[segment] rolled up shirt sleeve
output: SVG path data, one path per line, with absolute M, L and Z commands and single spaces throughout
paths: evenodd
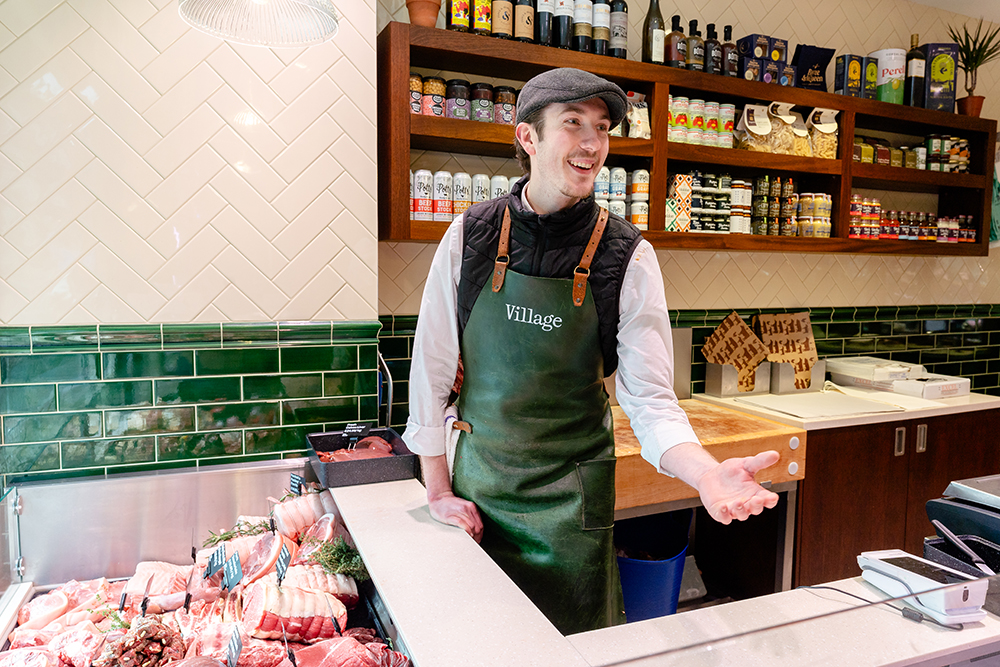
M 633 430 L 640 443 L 642 457 L 662 473 L 672 474 L 660 467 L 660 460 L 664 452 L 676 445 L 687 442 L 700 443 L 678 401 L 673 388 L 674 361 L 669 317 L 664 293 L 662 276 L 653 247 L 645 239 L 639 244 L 626 269 L 620 296 L 618 339 L 617 349 L 619 362 L 616 378 L 616 399 L 628 416 Z
M 417 455 L 436 456 L 445 455 L 445 412 L 458 367 L 459 348 L 457 308 L 457 291 L 461 265 L 461 249 L 463 237 L 462 215 L 451 224 L 437 248 L 424 286 L 414 342 L 409 379 L 409 414 L 403 438 L 408 448 Z

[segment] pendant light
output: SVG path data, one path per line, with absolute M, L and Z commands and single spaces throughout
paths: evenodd
M 338 30 L 340 16 L 329 0 L 180 0 L 178 10 L 182 19 L 196 29 L 227 41 L 253 46 L 276 47 L 299 47 L 321 43 L 335 36 Z

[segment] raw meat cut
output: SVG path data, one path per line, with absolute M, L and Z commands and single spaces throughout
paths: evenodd
M 213 658 L 226 663 L 229 643 L 235 630 L 239 628 L 243 645 L 236 667 L 278 667 L 286 657 L 283 645 L 277 642 L 264 641 L 247 636 L 238 623 L 216 623 L 205 627 L 195 640 L 189 644 L 187 654 L 188 658 L 197 656 Z
M 341 630 L 347 627 L 347 608 L 335 597 L 327 593 L 258 582 L 247 588 L 244 600 L 242 625 L 245 631 L 251 636 L 263 639 L 282 639 L 282 628 L 288 641 L 312 642 L 337 636 L 338 632 L 330 616 L 335 616 Z
M 47 649 L 37 648 L 24 648 L 0 653 L 0 667 L 60 667 L 60 661 L 57 655 Z
M 24 629 L 19 627 L 14 629 L 8 637 L 10 644 L 10 649 L 45 646 L 55 635 L 55 632 L 42 629 Z
M 333 513 L 339 517 L 338 511 L 328 488 L 318 493 L 308 492 L 301 496 L 294 496 L 275 504 L 272 511 L 276 526 L 279 532 L 297 542 L 301 534 L 320 519 L 324 514 Z
M 299 667 L 380 667 L 380 664 L 368 649 L 353 638 L 347 637 L 341 637 L 323 641 L 308 647 L 295 651 L 296 663 Z
M 299 546 L 289 538 L 279 533 L 272 533 L 268 532 L 260 536 L 253 547 L 246 563 L 242 564 L 244 575 L 241 583 L 246 587 L 266 574 L 274 570 L 283 544 L 287 547 L 291 558 L 295 557 Z
M 225 667 L 225 663 L 219 661 L 209 657 L 199 657 L 187 658 L 171 663 L 170 662 L 171 667 Z
M 162 623 L 154 616 L 137 616 L 132 621 L 130 628 L 121 638 L 106 641 L 99 658 L 93 662 L 93 667 L 156 667 L 184 657 L 184 643 L 179 634 Z
M 392 447 L 386 440 L 377 436 L 369 436 L 359 441 L 354 447 L 337 449 L 328 451 L 317 451 L 317 457 L 324 462 L 336 462 L 380 458 L 393 456 Z
M 292 565 L 305 563 L 309 555 L 321 547 L 324 543 L 333 541 L 338 522 L 336 515 L 330 513 L 324 515 L 301 536 L 301 543 L 298 553 L 291 563 Z
M 410 662 L 408 657 L 391 649 L 384 643 L 375 642 L 364 645 L 375 658 L 381 667 L 409 667 Z
M 288 586 L 305 590 L 319 591 L 331 594 L 338 599 L 349 609 L 354 608 L 359 600 L 357 585 L 353 578 L 343 574 L 329 574 L 321 566 L 314 564 L 295 565 L 288 568 L 281 586 Z M 259 581 L 277 585 L 277 572 L 272 572 Z
M 19 628 L 26 630 L 42 628 L 63 615 L 69 608 L 69 601 L 65 593 L 59 590 L 55 590 L 49 593 L 34 598 L 22 607 L 18 613 Z
M 52 639 L 48 644 L 48 648 L 59 655 L 61 661 L 73 667 L 89 667 L 100 651 L 105 641 L 105 637 L 91 621 L 85 621 Z

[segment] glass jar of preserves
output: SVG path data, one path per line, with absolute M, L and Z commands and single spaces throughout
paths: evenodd
M 422 111 L 423 79 L 418 73 L 411 72 L 409 76 L 409 85 L 410 105 L 411 113 L 420 115 Z
M 446 90 L 446 85 L 445 80 L 439 77 L 427 77 L 423 80 L 422 99 L 422 115 L 428 115 L 442 117 L 444 116 L 444 105 Z
M 493 101 L 494 90 L 492 85 L 484 82 L 472 83 L 470 98 L 471 97 L 472 118 L 477 121 L 492 123 L 494 114 Z
M 459 79 L 452 79 L 447 82 L 446 91 L 445 116 L 448 118 L 453 118 L 467 120 L 471 118 L 470 92 L 470 85 L 467 80 Z
M 494 88 L 494 123 L 510 125 L 514 125 L 515 113 L 516 95 L 514 89 L 508 86 L 498 86 Z
M 799 198 L 799 213 L 801 216 L 812 217 L 815 215 L 815 194 L 811 193 L 802 193 Z

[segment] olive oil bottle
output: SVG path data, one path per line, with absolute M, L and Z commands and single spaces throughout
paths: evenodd
M 628 23 L 628 6 L 626 0 L 612 0 L 611 5 L 611 14 L 610 25 L 611 35 L 609 45 L 609 55 L 616 58 L 627 59 Z
M 643 37 L 642 58 L 643 62 L 659 64 L 664 64 L 665 32 L 665 26 L 659 6 L 659 0 L 650 0 L 649 10 L 646 15 L 643 27 Z
M 926 58 L 924 54 L 919 48 L 919 34 L 912 34 L 910 49 L 906 55 L 906 66 L 904 88 L 904 104 L 911 106 L 923 108 L 925 100 L 925 80 Z
M 687 42 L 681 27 L 681 18 L 679 14 L 672 17 L 672 30 L 666 37 L 666 64 L 672 67 L 683 68 L 686 66 Z
M 705 44 L 698 29 L 698 20 L 692 19 L 689 23 L 689 34 L 687 38 L 687 50 L 685 63 L 688 70 L 704 71 L 705 59 Z

